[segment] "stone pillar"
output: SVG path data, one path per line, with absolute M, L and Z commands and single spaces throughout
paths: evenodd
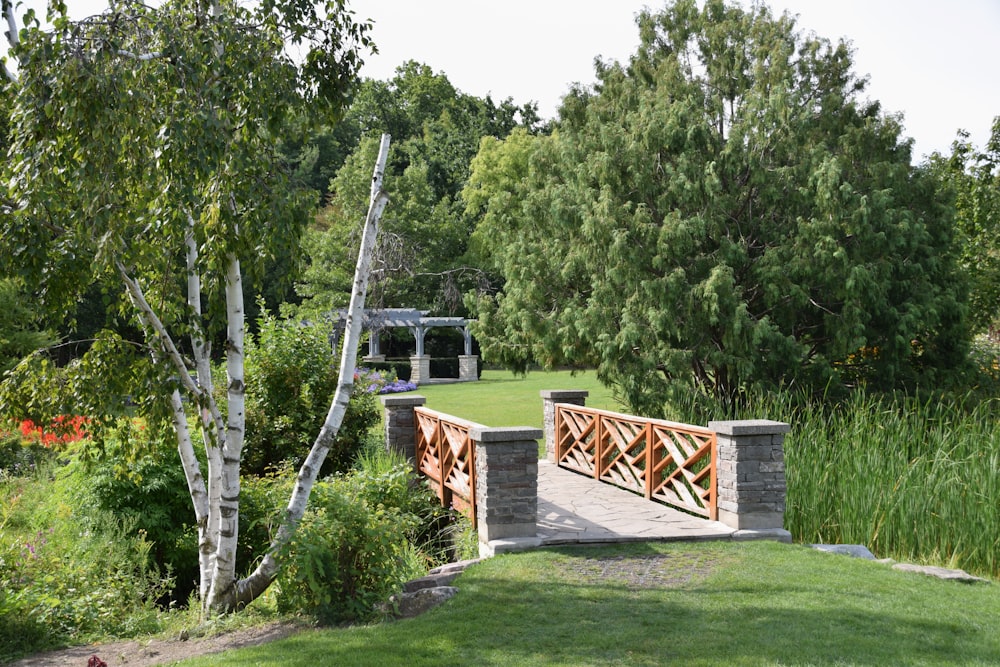
M 431 379 L 430 366 L 431 357 L 422 355 L 410 356 L 411 372 L 410 381 L 418 385 L 426 383 Z
M 537 536 L 538 461 L 537 439 L 543 434 L 540 429 L 526 427 L 490 428 L 476 425 L 469 433 L 475 448 L 475 472 L 476 520 L 481 554 L 486 556 L 540 546 L 541 540 Z
M 416 419 L 414 413 L 414 408 L 426 404 L 426 398 L 419 395 L 409 394 L 405 395 L 384 395 L 379 397 L 384 407 L 385 439 L 387 451 L 399 453 L 416 466 L 415 444 L 416 440 Z
M 749 420 L 745 421 L 712 421 L 707 427 L 716 432 L 718 447 L 717 462 L 718 500 L 718 517 L 721 522 L 737 530 L 734 539 L 752 539 L 760 536 L 790 542 L 790 535 L 783 527 L 783 516 L 785 508 L 786 488 L 783 448 L 784 434 L 790 430 L 790 424 L 767 420 Z
M 585 390 L 542 390 L 540 393 L 543 400 L 543 423 L 545 438 L 546 458 L 549 462 L 556 463 L 555 438 L 555 404 L 564 403 L 579 406 L 584 406 L 589 392 Z
M 478 374 L 478 355 L 459 355 L 459 380 L 464 382 L 467 381 L 476 381 L 479 379 Z

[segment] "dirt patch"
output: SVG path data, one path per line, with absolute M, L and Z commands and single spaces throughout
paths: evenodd
M 238 648 L 254 646 L 284 638 L 307 628 L 304 624 L 285 621 L 237 630 L 207 637 L 160 639 L 148 639 L 84 646 L 43 653 L 12 663 L 13 667 L 61 667 L 72 666 L 85 667 L 94 654 L 110 667 L 150 667 Z
M 600 556 L 575 558 L 564 564 L 565 571 L 582 579 L 598 581 L 606 581 L 625 586 L 630 589 L 675 588 L 702 580 L 722 563 L 722 559 L 694 552 L 690 553 L 655 554 L 632 556 Z

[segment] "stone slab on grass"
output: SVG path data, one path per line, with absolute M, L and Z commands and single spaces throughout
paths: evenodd
M 891 568 L 898 571 L 913 572 L 939 578 L 945 580 L 962 582 L 963 583 L 991 583 L 989 580 L 972 575 L 960 569 L 950 569 L 932 566 L 925 566 L 903 563 L 897 563 Z
M 874 555 L 865 545 L 848 545 L 838 544 L 834 545 L 826 544 L 812 544 L 811 547 L 817 550 L 829 553 L 834 553 L 846 555 L 867 560 L 876 560 Z

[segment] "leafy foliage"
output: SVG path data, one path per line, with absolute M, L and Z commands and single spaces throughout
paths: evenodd
M 377 605 L 386 601 L 407 579 L 424 574 L 424 564 L 415 550 L 413 538 L 424 521 L 422 515 L 433 509 L 435 501 L 426 486 L 414 486 L 410 464 L 401 461 L 387 469 L 371 472 L 361 471 L 316 484 L 315 499 L 288 547 L 279 581 L 281 589 L 279 604 L 281 608 L 308 612 L 326 622 L 373 619 Z
M 985 148 L 979 150 L 970 143 L 968 133 L 962 131 L 952 147 L 952 156 L 933 155 L 931 161 L 931 168 L 952 191 L 955 197 L 956 221 L 961 243 L 961 262 L 968 275 L 970 283 L 970 322 L 976 331 L 992 331 L 994 339 L 1000 336 L 1000 115 L 994 120 L 991 136 Z
M 733 404 L 748 385 L 803 384 L 813 388 L 864 383 L 883 388 L 936 379 L 964 363 L 966 340 L 962 284 L 956 269 L 951 216 L 929 172 L 911 167 L 910 142 L 901 140 L 899 122 L 862 98 L 866 83 L 854 75 L 847 45 L 797 33 L 791 16 L 774 17 L 763 4 L 746 9 L 711 0 L 701 9 L 693 0 L 677 0 L 658 13 L 644 12 L 637 18 L 642 44 L 627 64 L 598 62 L 596 88 L 576 91 L 564 99 L 557 130 L 549 137 L 512 137 L 502 145 L 487 143 L 474 169 L 466 201 L 486 211 L 475 234 L 507 281 L 502 293 L 478 298 L 478 336 L 485 358 L 522 368 L 534 360 L 547 366 L 594 365 L 637 411 L 658 415 L 669 392 L 697 388 Z
M 41 327 L 39 314 L 28 306 L 29 298 L 14 280 L 2 279 L 0 283 L 0 375 L 11 369 L 23 358 L 38 349 L 56 343 L 55 337 Z
M 355 231 L 368 200 L 369 171 L 376 152 L 378 132 L 388 131 L 396 144 L 384 184 L 393 202 L 384 219 L 380 256 L 378 298 L 384 305 L 427 308 L 451 312 L 462 306 L 458 286 L 474 285 L 478 267 L 464 266 L 467 242 L 474 223 L 465 213 L 457 197 L 469 173 L 469 163 L 483 136 L 504 137 L 516 126 L 533 128 L 539 120 L 533 104 L 518 107 L 509 99 L 497 105 L 488 97 L 483 99 L 458 92 L 443 73 L 434 74 L 428 66 L 411 61 L 400 66 L 390 81 L 365 80 L 346 115 L 345 122 L 355 124 L 360 140 L 331 181 L 328 205 L 319 218 L 317 228 L 305 236 L 305 249 L 311 260 L 298 291 L 317 311 L 345 305 L 359 239 Z
M 183 470 L 177 463 L 176 445 L 153 433 L 140 420 L 122 419 L 106 432 L 101 456 L 74 460 L 59 474 L 75 508 L 79 508 L 82 516 L 108 516 L 140 533 L 148 545 L 148 561 L 160 571 L 172 574 L 173 583 L 162 594 L 177 603 L 185 603 L 192 592 L 197 590 L 198 575 L 197 542 L 190 499 Z M 132 452 L 142 452 L 137 457 Z
M 25 652 L 62 642 L 82 642 L 105 636 L 132 636 L 157 630 L 156 600 L 168 589 L 169 583 L 152 564 L 150 543 L 130 522 L 122 522 L 103 512 L 72 506 L 58 488 L 64 484 L 46 476 L 7 481 L 1 488 L 4 511 L 0 518 L 0 648 L 5 654 Z
M 293 319 L 280 319 L 265 312 L 259 320 L 259 333 L 246 342 L 247 367 L 246 422 L 248 446 L 244 453 L 242 469 L 246 474 L 261 475 L 284 464 L 299 467 L 326 416 L 337 382 L 337 371 L 328 340 L 328 329 L 322 325 L 302 323 Z M 365 383 L 357 383 L 341 427 L 324 462 L 322 474 L 347 471 L 367 433 L 380 420 L 374 394 Z

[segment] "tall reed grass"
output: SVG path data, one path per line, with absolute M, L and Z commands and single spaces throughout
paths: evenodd
M 759 395 L 740 410 L 739 418 L 767 418 L 789 422 L 792 427 L 784 442 L 788 493 L 784 525 L 798 542 L 864 544 L 879 557 L 957 567 L 996 579 L 1000 577 L 1000 398 L 982 399 L 974 396 L 915 399 L 911 397 L 877 395 L 858 391 L 842 402 L 834 403 L 789 392 Z

